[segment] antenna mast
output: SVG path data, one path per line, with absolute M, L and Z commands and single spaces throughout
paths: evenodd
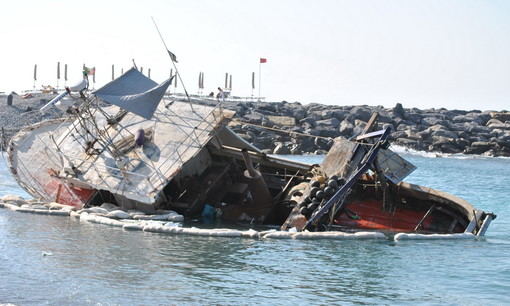
M 190 96 L 189 95 L 185 87 L 185 85 L 183 81 L 182 80 L 180 73 L 178 73 L 178 70 L 176 66 L 175 62 L 177 62 L 176 57 L 168 48 L 163 38 L 155 21 L 153 17 L 151 15 L 151 18 L 161 39 L 165 48 L 167 52 L 176 71 L 176 75 L 177 75 L 182 85 L 189 102 L 191 102 Z

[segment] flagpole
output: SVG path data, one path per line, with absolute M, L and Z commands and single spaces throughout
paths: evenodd
M 34 69 L 34 77 L 33 90 L 35 94 L 36 83 L 37 79 L 37 64 L 35 64 Z
M 65 64 L 64 73 L 64 81 L 65 79 L 64 83 L 64 87 L 66 87 L 67 79 L 67 64 Z
M 258 100 L 260 101 L 261 95 L 261 63 L 262 65 L 260 58 L 259 60 L 259 93 L 258 97 L 259 96 Z
M 60 72 L 60 62 L 58 62 L 57 65 L 57 92 L 59 88 Z
M 180 73 L 178 73 L 178 70 L 175 63 L 176 59 L 174 54 L 169 51 L 156 23 L 153 17 L 151 15 L 151 18 L 163 43 L 165 48 L 169 55 L 172 63 L 176 71 L 176 74 L 179 80 L 180 80 L 183 87 L 183 89 L 190 104 L 191 109 L 194 111 L 193 107 L 191 103 L 191 99 L 185 87 L 185 85 L 183 81 L 182 80 Z
M 253 99 L 253 94 L 254 96 L 253 92 L 255 87 L 255 72 L 252 72 L 252 84 L 251 97 L 252 101 Z
M 197 94 L 200 95 L 201 82 L 201 78 L 202 72 L 199 72 L 198 87 L 198 89 Z

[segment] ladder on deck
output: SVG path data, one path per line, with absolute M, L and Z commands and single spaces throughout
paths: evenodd
M 386 128 L 386 129 L 362 135 L 357 137 L 356 140 L 359 141 L 366 139 L 379 137 L 372 146 L 370 150 L 366 153 L 354 172 L 350 176 L 342 187 L 325 203 L 317 208 L 311 215 L 307 222 L 301 228 L 297 228 L 298 232 L 306 229 L 310 230 L 317 226 L 318 221 L 333 208 L 331 218 L 333 218 L 343 205 L 345 197 L 364 173 L 366 173 L 373 164 L 377 156 L 379 151 L 385 144 L 392 128 Z M 359 153 L 359 147 L 355 148 L 355 152 Z

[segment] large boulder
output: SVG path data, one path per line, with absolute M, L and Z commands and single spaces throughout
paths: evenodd
M 272 136 L 262 136 L 260 135 L 253 139 L 251 143 L 256 147 L 260 149 L 272 149 L 274 146 L 274 137 Z
M 488 113 L 484 113 L 472 112 L 474 113 L 469 113 L 468 116 L 472 118 L 472 122 L 484 126 L 491 118 L 490 114 Z
M 442 126 L 446 128 L 451 128 L 452 125 L 450 121 L 444 119 L 433 117 L 426 117 L 422 119 L 422 124 L 430 126 L 435 126 L 437 125 Z
M 510 113 L 506 112 L 491 112 L 490 115 L 492 119 L 496 119 L 502 122 L 509 121 L 510 121 Z
M 368 107 L 362 106 L 356 106 L 349 112 L 356 117 L 354 118 L 362 121 L 367 122 L 369 121 L 372 115 L 372 111 L 367 108 Z
M 405 112 L 403 107 L 401 103 L 397 103 L 393 109 L 392 108 L 392 112 L 393 116 L 398 117 L 404 118 L 404 112 Z
M 320 120 L 316 121 L 316 125 L 317 127 L 320 126 L 336 128 L 338 128 L 340 124 L 340 122 L 338 119 L 334 118 L 332 118 L 328 119 Z
M 441 137 L 451 139 L 457 139 L 458 137 L 457 133 L 452 131 L 447 130 L 442 128 L 434 130 L 431 132 L 432 137 Z
M 339 126 L 339 128 L 338 130 L 340 135 L 345 136 L 351 136 L 353 133 L 354 125 L 351 123 L 347 121 L 342 121 Z
M 333 112 L 332 110 L 331 117 L 334 118 L 335 118 L 340 121 L 344 120 L 347 114 L 347 112 L 342 110 L 334 110 Z
M 492 149 L 495 145 L 494 143 L 486 142 L 473 142 L 470 147 L 466 148 L 464 151 L 465 154 L 482 154 Z
M 275 147 L 273 151 L 273 154 L 291 154 L 291 151 L 287 143 L 278 142 Z
M 258 110 L 270 113 L 277 113 L 280 105 L 277 103 L 265 102 L 267 103 L 262 103 L 258 106 Z
M 379 123 L 393 123 L 393 121 L 390 115 L 386 112 L 379 112 L 380 114 Z
M 299 124 L 303 125 L 304 124 L 306 123 L 313 127 L 315 127 L 316 123 L 316 120 L 314 118 L 310 117 L 305 117 L 307 118 L 302 118 L 304 119 L 299 120 Z
M 420 124 L 422 119 L 422 116 L 420 114 L 416 113 L 406 113 L 404 116 L 406 120 L 414 123 L 415 124 Z
M 455 123 L 467 123 L 467 122 L 471 123 L 475 123 L 481 125 L 485 125 L 489 119 L 491 119 L 490 115 L 486 113 L 482 113 L 478 111 L 476 112 L 472 112 L 465 114 L 460 114 L 453 117 L 452 120 Z
M 267 115 L 266 117 L 268 121 L 272 124 L 280 127 L 287 126 L 295 126 L 296 124 L 296 119 L 293 117 L 285 116 L 281 116 Z
M 317 150 L 317 148 L 314 142 L 315 140 L 315 138 L 309 137 L 300 137 L 294 140 L 295 144 L 299 145 L 300 150 L 305 153 L 311 153 Z
M 323 120 L 332 118 L 332 111 L 329 109 L 324 109 L 326 110 L 322 110 L 321 115 Z
M 462 153 L 463 151 L 464 150 L 452 144 L 443 144 L 442 146 L 441 144 L 440 151 L 443 153 L 453 154 Z
M 395 143 L 406 147 L 420 151 L 426 150 L 427 148 L 423 143 L 422 141 L 405 138 L 400 138 L 396 139 Z
M 339 136 L 339 132 L 337 128 L 330 126 L 322 125 L 318 125 L 314 130 L 319 132 L 319 136 L 318 134 L 317 136 L 334 138 L 338 136 Z
M 316 137 L 314 141 L 315 146 L 320 150 L 328 151 L 331 147 L 333 143 L 333 140 L 329 141 L 323 138 Z
M 243 120 L 248 123 L 255 124 L 261 124 L 263 119 L 265 119 L 264 115 L 258 112 L 254 111 L 250 112 L 252 113 L 246 114 L 243 118 Z
M 314 127 L 315 126 L 307 122 L 303 122 L 305 123 L 301 124 L 301 127 L 304 132 L 309 134 L 308 130 L 309 131 L 312 130 Z
M 496 129 L 505 130 L 510 130 L 510 124 L 508 124 L 504 123 L 499 120 L 495 119 L 492 119 L 488 121 L 486 126 L 490 129 L 492 130 Z
M 422 140 L 422 139 L 421 135 L 414 131 L 410 129 L 408 130 L 403 131 L 405 134 L 407 139 L 410 139 L 418 141 L 418 140 Z

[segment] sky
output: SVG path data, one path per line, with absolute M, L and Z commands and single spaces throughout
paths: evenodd
M 153 22 L 153 17 L 168 48 L 177 56 L 177 68 L 189 94 L 197 94 L 199 73 L 204 72 L 204 93 L 217 92 L 217 87 L 225 87 L 225 73 L 232 75 L 232 95 L 246 97 L 262 95 L 268 101 L 280 101 L 337 105 L 380 105 L 392 108 L 397 102 L 408 108 L 439 108 L 473 110 L 510 110 L 510 1 L 502 0 L 270 0 L 206 0 L 40 1 L 3 1 L 0 22 L 1 57 L 0 92 L 22 91 L 49 85 L 61 88 L 79 83 L 83 64 L 96 68 L 95 90 L 111 80 L 113 64 L 116 77 L 133 66 L 133 61 L 147 75 L 150 68 L 152 79 L 159 83 L 167 79 L 173 66 Z M 57 62 L 61 64 L 61 79 L 57 80 Z M 180 82 L 172 91 L 185 92 Z M 68 65 L 68 81 L 64 81 L 64 67 Z M 37 65 L 37 80 L 34 82 L 34 65 Z M 255 73 L 255 89 L 252 89 L 252 73 Z M 266 63 L 260 64 L 260 58 L 268 59 Z

